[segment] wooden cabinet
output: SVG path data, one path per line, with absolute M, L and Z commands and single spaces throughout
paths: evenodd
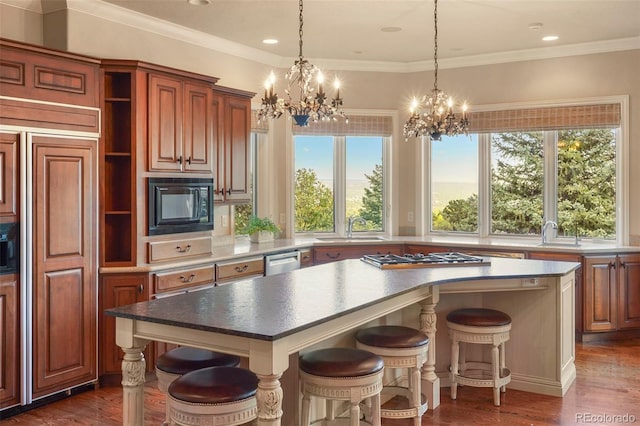
M 166 261 L 174 261 L 195 256 L 199 256 L 210 255 L 212 251 L 212 237 L 198 237 L 185 239 L 156 241 L 148 243 L 148 261 L 151 263 Z
M 102 274 L 100 281 L 100 293 L 99 302 L 100 322 L 99 326 L 100 338 L 99 344 L 100 364 L 100 375 L 102 379 L 106 375 L 120 375 L 123 356 L 122 350 L 116 345 L 115 336 L 115 317 L 105 315 L 103 310 L 149 300 L 150 292 L 147 273 L 132 273 L 130 274 Z M 150 349 L 152 345 L 149 345 L 145 351 L 145 357 L 147 361 L 147 371 L 153 371 L 153 364 Z
M 330 246 L 319 246 L 314 248 L 314 264 L 319 264 L 333 262 L 346 259 L 356 259 L 362 257 L 363 255 L 380 254 L 393 254 L 400 255 L 404 253 L 404 249 L 403 245 L 390 245 L 366 245 Z
M 626 255 L 618 255 L 616 269 L 618 276 L 618 300 L 619 320 L 618 325 L 619 329 L 640 328 L 640 254 L 630 254 Z
M 610 331 L 636 328 L 640 328 L 640 254 L 627 254 L 629 255 L 584 256 L 584 329 L 588 332 Z
M 264 275 L 264 258 L 262 256 L 243 259 L 238 259 L 226 262 L 220 262 L 216 264 L 216 284 L 227 284 L 234 281 Z
M 182 78 L 163 75 L 149 74 L 148 115 L 149 143 L 149 171 L 168 171 L 213 173 L 214 123 L 211 85 L 186 80 Z
M 37 398 L 57 390 L 81 384 L 97 378 L 96 358 L 97 340 L 96 331 L 97 327 L 96 260 L 94 249 L 96 242 L 96 199 L 97 185 L 96 179 L 97 140 L 39 136 L 33 135 L 33 240 L 38 243 L 33 245 L 33 396 Z
M 309 267 L 314 265 L 314 249 L 312 248 L 302 248 L 304 249 L 300 249 L 300 264 L 301 268 Z
M 4 222 L 14 222 L 18 221 L 18 194 L 19 190 L 18 186 L 19 166 L 18 159 L 20 134 L 16 133 L 9 133 L 1 132 L 0 138 L 0 220 Z
M 216 188 L 214 195 L 214 201 L 218 202 L 235 203 L 249 202 L 251 194 L 250 181 L 250 152 L 251 108 L 250 101 L 254 94 L 218 86 L 214 87 L 213 109 L 218 118 L 216 130 L 217 134 L 217 166 L 214 183 Z
M 14 274 L 0 275 L 0 349 L 0 398 L 0 409 L 13 406 L 20 403 L 20 392 L 21 388 L 20 377 L 20 328 L 18 275 Z

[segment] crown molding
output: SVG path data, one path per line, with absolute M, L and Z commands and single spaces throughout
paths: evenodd
M 66 0 L 69 9 L 181 41 L 226 54 L 242 58 L 278 68 L 288 68 L 296 58 L 288 58 L 266 52 L 208 34 L 171 23 L 99 0 Z M 629 38 L 533 49 L 451 58 L 438 59 L 439 69 L 456 68 L 545 59 L 628 50 L 640 49 L 640 37 Z M 333 70 L 402 73 L 422 72 L 434 69 L 432 60 L 419 61 L 407 63 L 398 62 L 343 60 L 315 58 L 314 62 L 323 68 Z M 16 2 L 16 0 L 2 0 L 2 2 Z

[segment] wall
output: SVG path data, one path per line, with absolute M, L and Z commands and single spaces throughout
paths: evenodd
M 636 72 L 640 67 L 640 49 L 636 50 L 451 69 L 440 69 L 439 86 L 461 98 L 467 98 L 473 106 L 514 102 L 543 101 L 600 96 L 630 95 L 630 142 L 628 162 L 634 164 L 640 161 L 640 83 Z M 259 102 L 264 80 L 271 70 L 270 66 L 215 51 L 215 45 L 209 49 L 67 9 L 66 28 L 59 29 L 66 32 L 67 50 L 98 57 L 142 60 L 219 77 L 221 85 L 257 92 L 254 103 Z M 431 91 L 434 73 L 426 72 L 405 74 L 372 72 L 356 72 L 340 71 L 339 76 L 344 83 L 342 91 L 347 109 L 394 109 L 400 111 L 400 120 L 404 119 L 409 101 L 413 96 Z M 412 230 L 415 224 L 407 222 L 407 212 L 419 212 L 416 183 L 419 179 L 419 144 L 414 141 L 406 141 L 399 133 L 394 140 L 394 182 L 400 190 L 393 194 L 392 203 L 398 212 L 393 231 Z M 0 3 L 2 22 L 1 37 L 36 43 L 43 31 L 33 27 L 40 23 L 36 14 L 17 11 L 12 7 Z M 282 190 L 283 172 L 287 159 L 285 128 L 289 123 L 282 119 L 276 122 L 274 149 L 269 156 L 276 174 L 272 177 L 278 185 L 270 196 L 276 198 L 270 204 L 271 215 L 277 218 L 286 211 L 285 194 Z M 635 197 L 630 195 L 630 232 L 635 242 L 640 246 L 640 197 Z M 640 182 L 640 168 L 630 169 L 630 188 Z M 47 38 L 52 30 L 47 28 Z M 57 17 L 56 22 L 66 21 Z

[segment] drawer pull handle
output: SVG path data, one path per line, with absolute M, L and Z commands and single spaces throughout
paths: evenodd
M 144 286 L 143 284 L 139 284 L 138 289 L 138 293 L 141 294 L 142 294 L 144 290 Z
M 336 259 L 340 257 L 341 255 L 341 253 L 339 252 L 334 255 L 330 253 L 325 253 L 327 254 L 325 255 L 331 259 Z
M 235 267 L 235 271 L 239 273 L 245 272 L 248 268 L 248 266 L 246 263 L 245 265 L 241 267 L 237 266 Z
M 181 246 L 177 246 L 176 249 L 178 252 L 182 253 L 189 252 L 191 248 L 191 246 L 190 244 L 183 248 Z
M 187 283 L 192 282 L 195 276 L 196 275 L 192 273 L 188 278 L 186 278 L 183 276 L 178 277 L 180 278 L 180 279 L 183 283 Z

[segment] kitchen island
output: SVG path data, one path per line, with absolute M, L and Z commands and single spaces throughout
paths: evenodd
M 436 307 L 441 295 L 502 295 L 498 297 L 475 297 L 468 302 L 506 310 L 513 318 L 512 340 L 516 341 L 514 355 L 506 361 L 515 364 L 512 369 L 513 383 L 520 377 L 525 389 L 531 381 L 533 390 L 562 396 L 575 380 L 574 351 L 574 272 L 579 263 L 495 258 L 490 258 L 490 265 L 412 269 L 380 269 L 359 260 L 348 260 L 326 264 L 277 275 L 242 281 L 229 285 L 107 310 L 107 314 L 116 316 L 116 341 L 125 353 L 122 365 L 123 383 L 123 425 L 143 425 L 143 391 L 145 363 L 142 351 L 151 340 L 209 349 L 247 357 L 250 369 L 260 378 L 258 393 L 258 425 L 281 425 L 283 394 L 280 379 L 289 366 L 290 355 L 389 315 L 419 306 L 413 325 L 428 333 L 431 340 L 428 359 L 422 370 L 424 390 L 432 410 L 439 405 L 440 379 L 436 373 L 437 320 Z M 518 354 L 524 354 L 528 359 L 518 361 Z

